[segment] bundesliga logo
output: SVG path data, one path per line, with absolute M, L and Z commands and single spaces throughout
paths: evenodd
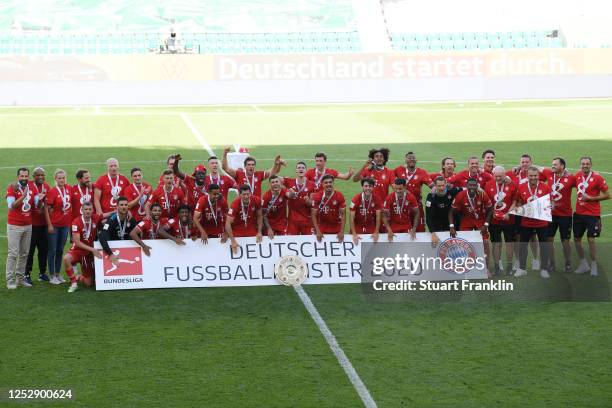
M 440 243 L 438 250 L 437 255 L 441 260 L 443 269 L 450 273 L 461 275 L 471 271 L 474 268 L 468 268 L 467 265 L 471 263 L 473 266 L 476 259 L 476 251 L 473 245 L 464 239 L 458 238 L 450 238 Z
M 116 266 L 113 264 L 108 256 L 104 256 L 103 261 L 103 266 L 104 276 L 124 276 L 143 275 L 141 248 L 139 247 L 130 247 L 128 248 L 117 248 L 113 249 L 113 253 L 117 258 L 118 262 Z

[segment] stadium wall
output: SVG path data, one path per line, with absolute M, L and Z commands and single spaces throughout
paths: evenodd
M 370 54 L 244 55 L 104 55 L 90 56 L 0 57 L 0 106 L 60 105 L 143 105 L 298 103 L 435 101 L 456 100 L 489 100 L 612 97 L 612 49 L 556 49 L 552 50 L 521 50 Z

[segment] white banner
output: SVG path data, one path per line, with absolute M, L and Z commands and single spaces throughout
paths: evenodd
M 353 243 L 350 235 L 345 235 L 345 242 L 338 242 L 335 235 L 326 235 L 321 243 L 313 236 L 278 236 L 271 240 L 266 237 L 259 245 L 253 237 L 237 239 L 240 249 L 233 255 L 229 243 L 221 244 L 218 239 L 209 239 L 207 246 L 200 241 L 186 241 L 186 245 L 180 247 L 170 240 L 150 240 L 144 241 L 152 248 L 150 257 L 144 256 L 139 246 L 133 241 L 110 241 L 110 246 L 120 261 L 115 267 L 107 257 L 95 260 L 96 280 L 96 290 L 196 287 L 221 287 L 279 285 L 274 275 L 274 265 L 283 255 L 297 255 L 307 263 L 309 275 L 304 284 L 361 283 L 361 246 Z M 428 248 L 434 256 L 437 250 L 430 247 L 431 235 L 427 233 L 418 233 L 416 241 L 410 241 L 408 234 L 397 234 L 393 242 L 417 242 L 422 244 L 407 247 L 412 252 L 409 256 L 418 257 L 423 256 L 423 249 Z M 407 280 L 448 280 L 486 277 L 484 271 L 472 271 L 461 277 L 447 271 L 432 271 L 419 276 L 411 277 Z M 482 238 L 478 231 L 458 233 L 472 249 L 475 256 L 483 256 Z M 449 238 L 448 233 L 438 233 L 441 242 Z M 362 242 L 371 242 L 370 235 L 362 235 Z M 386 235 L 381 233 L 379 243 L 387 242 Z M 96 241 L 95 248 L 101 248 L 100 243 Z
M 525 217 L 535 219 L 551 222 L 552 220 L 550 195 L 548 194 L 519 207 L 518 207 L 508 213 L 511 214 Z

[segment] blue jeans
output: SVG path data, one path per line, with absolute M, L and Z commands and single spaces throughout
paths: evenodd
M 51 234 L 47 233 L 48 245 L 47 261 L 48 265 L 48 272 L 51 274 L 58 274 L 61 272 L 63 251 L 67 238 L 69 230 L 69 226 L 59 227 L 54 226 L 54 232 Z

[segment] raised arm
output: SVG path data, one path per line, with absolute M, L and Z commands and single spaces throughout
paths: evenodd
M 233 178 L 237 177 L 236 176 L 236 170 L 228 166 L 227 155 L 231 149 L 231 147 L 226 147 L 224 150 L 222 160 L 222 170 L 227 173 L 227 174 Z
M 348 180 L 352 177 L 355 172 L 352 166 L 350 166 L 347 172 L 343 173 L 338 173 L 338 174 L 337 178 L 343 180 Z

